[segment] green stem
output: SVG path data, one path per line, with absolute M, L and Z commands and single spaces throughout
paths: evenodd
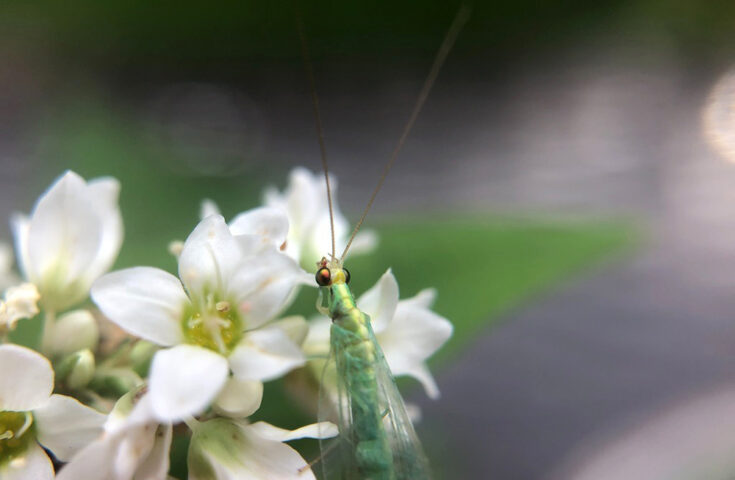
M 50 357 L 52 352 L 53 332 L 56 320 L 55 311 L 51 310 L 45 311 L 44 324 L 41 342 L 41 352 L 48 357 Z

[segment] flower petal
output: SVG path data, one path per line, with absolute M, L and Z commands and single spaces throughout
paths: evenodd
M 98 277 L 110 269 L 118 255 L 123 239 L 123 223 L 118 204 L 120 185 L 118 181 L 111 177 L 101 177 L 89 181 L 87 185 L 87 196 L 95 201 L 91 202 L 96 209 L 98 217 L 102 223 L 102 234 L 99 240 L 98 248 L 93 263 L 86 274 L 86 281 L 90 284 Z
M 205 199 L 201 201 L 200 210 L 200 221 L 210 216 L 215 215 L 221 215 L 221 212 L 217 204 L 213 200 L 209 199 Z
M 282 318 L 269 324 L 269 328 L 276 328 L 284 332 L 293 343 L 300 346 L 305 340 L 309 331 L 309 325 L 305 319 L 305 318 L 299 315 L 294 315 Z
M 361 230 L 355 237 L 349 251 L 352 255 L 364 253 L 368 253 L 376 248 L 379 242 L 377 234 L 372 230 Z
M 213 407 L 216 412 L 222 415 L 234 418 L 242 418 L 250 416 L 257 411 L 261 404 L 263 393 L 263 383 L 259 381 L 240 380 L 231 376 L 227 382 L 215 401 Z
M 30 218 L 23 214 L 15 212 L 10 219 L 10 223 L 15 242 L 15 249 L 17 253 L 17 260 L 18 268 L 21 273 L 26 279 L 30 278 L 28 270 L 29 261 L 28 254 L 28 234 L 30 227 Z
M 370 316 L 373 330 L 377 335 L 387 328 L 394 316 L 399 298 L 398 284 L 391 270 L 392 269 L 388 269 L 373 287 L 364 293 L 357 301 L 358 308 Z
M 54 374 L 50 363 L 47 359 L 36 352 L 27 348 L 11 344 L 0 345 L 0 410 L 19 411 L 27 411 L 41 406 L 48 401 L 53 388 Z
M 144 461 L 138 467 L 135 473 L 134 480 L 145 480 L 168 479 L 167 475 L 170 464 L 170 452 L 173 428 L 171 424 L 165 425 L 158 425 L 154 436 L 155 440 L 151 449 Z
M 417 308 L 430 309 L 434 303 L 437 295 L 436 289 L 431 288 L 427 288 L 420 291 L 413 297 L 399 301 L 403 308 L 411 307 L 412 308 Z
M 54 480 L 54 469 L 50 459 L 44 450 L 38 445 L 34 443 L 30 445 L 24 455 L 13 459 L 6 465 L 0 467 L 0 477 L 3 480 L 26 480 L 30 479 L 37 480 Z
M 253 243 L 254 250 L 249 252 L 246 251 L 245 254 L 254 254 L 263 246 L 269 245 L 279 248 L 286 242 L 289 226 L 288 217 L 281 209 L 269 207 L 260 207 L 242 213 L 236 216 L 229 224 L 232 234 L 236 236 L 242 236 L 255 237 L 258 241 Z
M 183 342 L 183 334 L 180 322 L 185 308 L 189 301 L 178 279 L 165 271 L 149 267 L 135 267 L 104 275 L 95 282 L 91 291 L 92 299 L 106 316 L 125 330 L 139 337 L 164 346 L 172 345 Z
M 161 422 L 173 422 L 200 413 L 213 401 L 225 384 L 228 372 L 227 360 L 221 355 L 200 347 L 189 345 L 181 345 L 157 352 L 152 362 L 149 383 L 149 393 L 154 414 Z
M 309 331 L 307 336 L 303 343 L 302 347 L 305 353 L 310 357 L 317 357 L 322 356 L 326 358 L 330 350 L 330 333 L 332 322 L 328 317 L 320 316 L 312 319 L 309 323 Z
M 301 366 L 305 363 L 305 356 L 299 347 L 289 339 L 283 331 L 277 328 L 264 328 L 247 334 L 229 357 L 230 366 L 235 376 L 242 380 L 251 380 L 266 381 L 278 378 L 294 368 Z
M 413 298 L 399 302 L 396 311 L 395 317 L 389 326 L 380 334 L 378 339 L 384 352 L 387 361 L 394 375 L 410 375 L 420 380 L 430 398 L 437 398 L 439 393 L 434 380 L 423 362 L 435 352 L 450 338 L 453 328 L 449 321 L 423 306 L 427 304 L 432 300 L 433 292 L 425 289 Z
M 338 429 L 336 425 L 330 422 L 320 422 L 304 426 L 294 430 L 288 430 L 277 427 L 266 422 L 260 421 L 249 426 L 249 428 L 256 432 L 260 436 L 265 439 L 282 442 L 305 438 L 313 438 L 317 439 L 330 438 L 339 434 Z
M 291 295 L 297 284 L 314 282 L 312 276 L 303 271 L 293 259 L 273 249 L 269 249 L 254 258 L 246 260 L 239 266 L 228 287 L 229 294 L 235 297 L 239 308 L 245 319 L 246 329 L 251 330 L 257 328 L 266 323 L 287 307 L 292 299 Z
M 196 304 L 198 294 L 208 291 L 224 291 L 228 281 L 242 258 L 242 253 L 238 243 L 231 233 L 223 218 L 218 215 L 212 215 L 201 221 L 190 234 L 185 243 L 179 259 L 179 275 Z
M 188 458 L 190 480 L 211 479 L 221 480 L 260 479 L 302 480 L 315 478 L 304 459 L 292 448 L 278 441 L 274 441 L 260 435 L 258 430 L 249 425 L 219 418 L 202 423 L 194 432 L 190 446 Z
M 102 234 L 102 225 L 97 216 L 93 202 L 89 202 L 86 183 L 82 177 L 68 170 L 40 197 L 33 210 L 28 235 L 28 248 L 30 264 L 29 278 L 35 283 L 54 268 L 62 268 L 67 280 L 76 278 L 91 264 L 96 254 L 99 240 Z M 62 259 L 69 263 L 61 266 L 57 263 Z
M 79 452 L 60 470 L 56 476 L 56 480 L 124 480 L 115 474 L 114 469 L 115 456 L 119 445 L 120 436 L 116 435 L 104 435 L 88 445 Z
M 11 286 L 20 283 L 20 279 L 15 274 L 12 270 L 13 260 L 13 253 L 10 246 L 0 241 L 0 292 Z
M 54 394 L 46 405 L 33 410 L 33 416 L 36 423 L 38 440 L 44 447 L 52 451 L 57 458 L 62 461 L 69 461 L 73 455 L 100 435 L 106 416 L 82 404 L 72 397 Z

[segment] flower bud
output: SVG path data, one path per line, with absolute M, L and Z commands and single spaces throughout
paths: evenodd
M 56 370 L 56 375 L 58 379 L 65 383 L 68 388 L 75 390 L 86 387 L 95 375 L 95 361 L 94 356 L 89 349 L 84 349 L 71 354 L 65 357 L 59 364 Z
M 141 339 L 140 341 L 136 342 L 131 351 L 129 356 L 133 370 L 142 377 L 146 377 L 153 357 L 159 349 L 158 346 L 150 342 Z
M 67 355 L 80 350 L 88 349 L 94 351 L 97 346 L 99 338 L 99 329 L 96 320 L 88 310 L 81 309 L 69 312 L 59 318 L 53 328 L 50 346 L 51 353 L 60 356 Z
M 89 385 L 91 389 L 104 396 L 119 397 L 127 393 L 131 390 L 141 385 L 143 381 L 139 375 L 129 368 L 107 368 L 103 370 L 99 368 Z

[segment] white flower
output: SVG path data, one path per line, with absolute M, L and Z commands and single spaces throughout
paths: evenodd
M 249 392 L 251 396 L 242 396 L 239 401 L 246 406 L 234 407 L 232 398 L 227 397 L 223 410 L 250 410 L 259 390 L 258 383 L 276 378 L 305 363 L 303 352 L 278 322 L 265 325 L 285 307 L 292 291 L 297 284 L 311 281 L 310 275 L 302 271 L 294 261 L 274 248 L 264 248 L 248 236 L 234 236 L 221 216 L 213 215 L 202 220 L 187 239 L 179 259 L 179 279 L 159 268 L 137 267 L 111 273 L 100 278 L 92 288 L 92 298 L 105 315 L 130 333 L 161 346 L 172 347 L 158 351 L 152 361 L 149 380 L 152 409 L 158 419 L 165 422 L 199 413 L 212 402 L 229 382 L 226 392 Z M 235 378 L 227 378 L 231 369 Z
M 289 228 L 286 246 L 286 252 L 308 270 L 312 270 L 316 262 L 326 254 L 331 245 L 329 210 L 324 175 L 314 174 L 303 168 L 296 168 L 291 172 L 288 186 L 282 193 L 274 188 L 267 189 L 264 196 L 264 205 L 282 209 L 288 216 Z M 336 255 L 340 255 L 345 246 L 351 232 L 344 216 L 340 213 L 336 200 L 336 180 L 330 176 L 330 181 L 334 214 L 334 223 L 336 246 Z M 377 243 L 377 238 L 373 232 L 363 230 L 355 238 L 350 250 L 352 254 L 370 251 Z
M 301 438 L 328 438 L 337 435 L 336 426 L 328 422 L 308 425 L 292 431 L 282 429 L 264 422 L 250 423 L 219 418 L 197 424 L 194 429 L 189 449 L 188 462 L 190 480 L 231 480 L 254 479 L 303 480 L 315 478 L 307 463 L 296 450 L 282 443 Z
M 372 328 L 383 351 L 387 362 L 394 376 L 409 375 L 420 381 L 429 397 L 434 399 L 439 397 L 439 390 L 425 362 L 434 353 L 448 340 L 452 333 L 452 326 L 449 321 L 430 310 L 436 295 L 434 289 L 426 289 L 409 299 L 399 300 L 398 284 L 390 268 L 372 288 L 363 294 L 357 301 L 358 308 L 370 316 Z M 310 322 L 310 330 L 304 345 L 305 352 L 309 355 L 325 357 L 329 351 L 329 331 L 331 320 L 325 317 L 318 317 Z
M 33 284 L 27 283 L 6 289 L 4 300 L 0 300 L 0 332 L 13 330 L 18 320 L 25 318 L 33 318 L 39 311 L 37 304 L 40 298 L 39 292 Z
M 172 436 L 172 427 L 170 423 L 160 424 L 154 417 L 150 406 L 149 395 L 144 395 L 142 388 L 130 392 L 119 399 L 104 426 L 104 432 L 75 455 L 61 470 L 57 475 L 56 480 L 130 480 L 134 479 L 147 480 L 166 480 L 169 467 L 169 455 Z
M 74 172 L 67 171 L 39 198 L 30 216 L 15 215 L 12 222 L 20 269 L 26 279 L 36 285 L 41 295 L 41 302 L 45 310 L 61 311 L 82 301 L 87 297 L 92 282 L 111 267 L 121 246 L 122 238 L 122 221 L 117 202 L 120 184 L 113 178 L 100 178 L 87 182 Z
M 32 350 L 15 345 L 8 344 L 0 346 L 0 479 L 27 479 L 42 480 L 55 478 L 51 461 L 39 444 L 52 452 L 60 461 L 66 461 L 98 435 L 104 422 L 105 416 L 69 397 L 52 393 L 54 381 L 54 373 L 48 360 Z
M 18 284 L 20 281 L 19 279 L 12 270 L 13 260 L 13 255 L 11 247 L 7 243 L 0 242 L 0 291 L 4 290 L 10 286 Z

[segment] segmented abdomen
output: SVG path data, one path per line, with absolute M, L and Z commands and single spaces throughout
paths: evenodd
M 349 431 L 340 433 L 347 436 L 353 447 L 359 478 L 374 480 L 393 480 L 395 476 L 392 463 L 392 456 L 383 426 L 383 413 L 379 410 L 378 391 L 375 372 L 376 352 L 367 330 L 368 317 L 355 308 L 334 318 L 331 330 L 331 340 L 335 355 L 338 372 L 350 401 L 351 427 Z

